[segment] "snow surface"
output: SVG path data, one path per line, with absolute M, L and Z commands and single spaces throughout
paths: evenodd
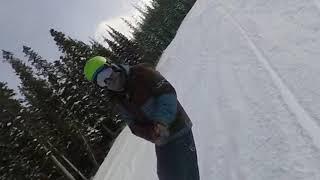
M 175 38 L 163 55 L 157 68 L 175 87 L 178 93 L 178 97 L 194 124 L 193 129 L 198 152 L 200 175 L 202 180 L 320 180 L 320 41 L 320 0 L 198 0 L 182 24 Z M 137 138 L 126 128 L 121 134 L 95 176 L 94 180 L 152 180 L 157 179 L 156 170 L 156 159 L 153 145 Z

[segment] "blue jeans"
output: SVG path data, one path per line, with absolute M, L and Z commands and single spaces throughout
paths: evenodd
M 159 180 L 200 180 L 199 174 L 196 149 L 193 136 L 192 129 L 188 133 L 172 141 L 167 144 L 160 146 L 156 146 L 157 164 L 157 171 Z

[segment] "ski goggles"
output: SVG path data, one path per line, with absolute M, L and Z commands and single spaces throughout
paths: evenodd
M 101 70 L 101 71 L 97 73 L 95 80 L 96 84 L 101 87 L 105 87 L 109 85 L 112 79 L 111 78 L 112 72 L 113 74 L 113 69 L 110 67 L 106 67 Z

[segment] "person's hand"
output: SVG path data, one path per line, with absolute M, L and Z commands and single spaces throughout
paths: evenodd
M 158 125 L 159 124 L 154 124 L 152 133 L 150 134 L 152 134 L 152 138 L 154 141 L 158 139 L 159 137 L 160 139 L 160 131 L 161 131 Z
M 169 136 L 169 132 L 168 128 L 164 125 L 157 123 L 145 124 L 138 123 L 131 125 L 130 128 L 133 134 L 134 134 L 137 136 L 147 140 L 153 143 L 158 144 L 161 142 L 161 138 L 162 139 Z
M 153 142 L 157 139 L 159 135 L 155 132 L 157 132 L 156 124 L 152 123 L 135 123 L 129 126 L 133 134 L 137 136 L 142 138 L 151 142 Z
M 160 144 L 161 140 L 164 138 L 168 137 L 170 134 L 169 135 L 169 131 L 168 127 L 162 124 L 156 123 L 156 125 L 154 127 L 154 133 L 155 135 L 153 143 L 158 144 Z

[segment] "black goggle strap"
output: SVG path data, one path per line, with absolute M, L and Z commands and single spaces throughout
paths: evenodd
M 112 68 L 114 72 L 118 72 L 122 71 L 122 69 L 119 65 L 113 64 L 111 64 L 111 68 Z
M 116 65 L 114 66 L 118 69 L 113 71 L 118 72 L 123 72 L 123 73 L 125 76 L 125 81 L 126 81 L 124 89 L 126 90 L 128 85 L 128 73 L 126 69 L 121 65 Z

